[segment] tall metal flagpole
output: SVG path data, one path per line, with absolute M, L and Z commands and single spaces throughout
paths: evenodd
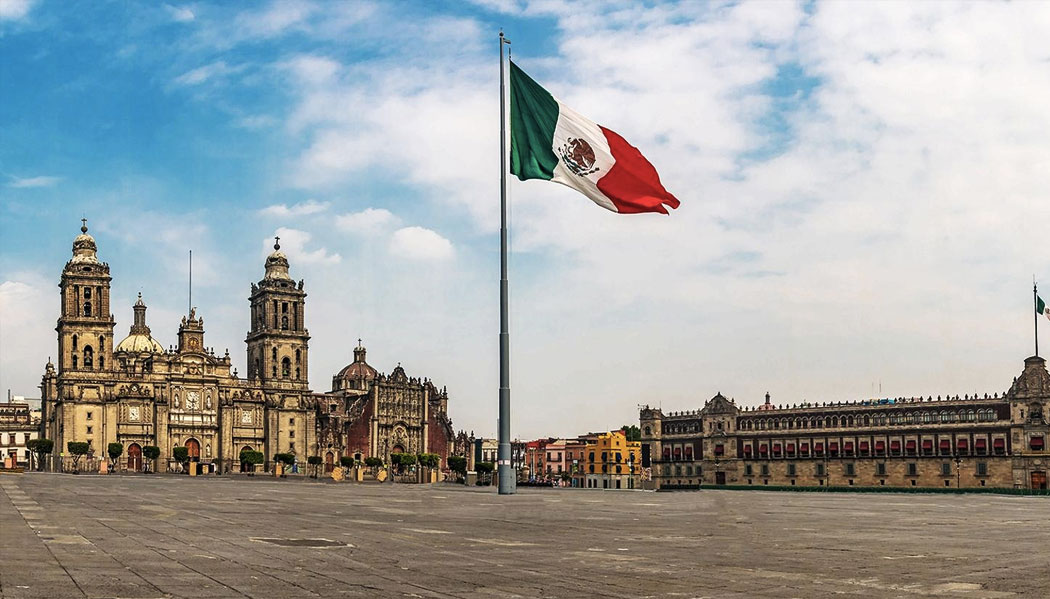
M 1035 350 L 1035 356 L 1039 357 L 1038 334 L 1038 322 L 1039 318 L 1038 307 L 1038 303 L 1037 284 L 1033 275 L 1033 297 L 1034 319 Z
M 516 477 L 511 461 L 510 413 L 508 283 L 507 178 L 506 115 L 504 45 L 510 45 L 509 41 L 500 30 L 499 37 L 500 75 L 500 146 L 501 168 L 501 218 L 500 241 L 501 245 L 500 314 L 499 352 L 500 356 L 500 375 L 498 421 L 498 493 L 502 495 L 516 493 Z

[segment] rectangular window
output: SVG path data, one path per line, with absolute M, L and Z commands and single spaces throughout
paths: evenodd
M 745 475 L 748 476 L 752 476 L 753 474 L 753 466 L 750 464 L 746 464 L 745 467 Z
M 290 430 L 289 433 L 289 438 L 294 438 L 295 436 L 295 430 Z
M 294 454 L 295 448 L 295 444 L 294 442 L 290 442 L 289 445 L 289 452 L 293 452 Z
M 852 463 L 848 463 L 844 465 L 845 467 L 845 475 L 848 476 L 854 476 L 855 474 L 855 465 Z
M 941 471 L 943 476 L 950 476 L 952 472 L 951 471 L 951 464 L 947 462 L 941 464 Z
M 816 464 L 815 468 L 815 472 L 816 476 L 821 477 L 825 476 L 825 468 L 824 464 Z
M 907 471 L 909 476 L 916 476 L 917 474 L 917 464 L 915 463 L 908 463 L 907 466 Z
M 885 475 L 886 473 L 886 464 L 884 463 L 877 463 L 876 466 L 876 474 L 879 475 Z
M 88 426 L 86 431 L 88 435 L 89 434 L 92 434 L 93 430 L 93 428 L 92 426 Z
M 796 474 L 796 465 L 794 464 L 788 464 L 787 467 L 787 475 L 790 476 L 795 476 Z
M 978 462 L 976 465 L 976 472 L 977 476 L 987 476 L 987 462 Z
M 89 411 L 87 411 L 86 414 L 86 419 L 88 420 L 92 420 L 93 418 L 93 412 Z
M 769 468 L 768 464 L 763 464 L 761 469 L 762 471 L 762 475 L 764 476 L 768 476 L 769 474 Z
M 295 424 L 295 418 L 293 417 L 291 418 L 289 418 L 289 425 L 291 426 Z

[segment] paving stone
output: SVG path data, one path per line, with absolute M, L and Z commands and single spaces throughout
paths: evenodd
M 72 597 L 205 597 L 655 597 L 1044 597 L 1050 585 L 1047 545 L 1050 502 L 1044 498 L 985 495 L 884 495 L 710 490 L 675 493 L 522 488 L 517 496 L 499 497 L 490 490 L 454 486 L 329 484 L 258 477 L 101 476 L 91 477 L 33 473 L 3 478 L 0 499 L 0 594 L 5 598 Z

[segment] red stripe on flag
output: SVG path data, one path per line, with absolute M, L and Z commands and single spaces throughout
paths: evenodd
M 604 127 L 600 127 L 608 142 L 612 154 L 616 162 L 607 174 L 596 182 L 598 189 L 612 201 L 620 213 L 633 213 L 656 212 L 668 214 L 665 204 L 672 209 L 679 207 L 680 202 L 662 186 L 658 173 L 649 161 L 633 146 L 616 133 Z

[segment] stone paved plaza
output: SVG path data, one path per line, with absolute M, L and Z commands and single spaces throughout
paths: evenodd
M 90 476 L 29 474 L 0 476 L 0 593 L 4 598 L 319 597 L 1029 597 L 1050 597 L 1050 501 L 1046 498 L 984 495 L 823 494 L 746 491 L 652 492 L 520 489 L 518 496 L 500 497 L 491 491 L 448 485 L 368 485 L 260 477 Z

